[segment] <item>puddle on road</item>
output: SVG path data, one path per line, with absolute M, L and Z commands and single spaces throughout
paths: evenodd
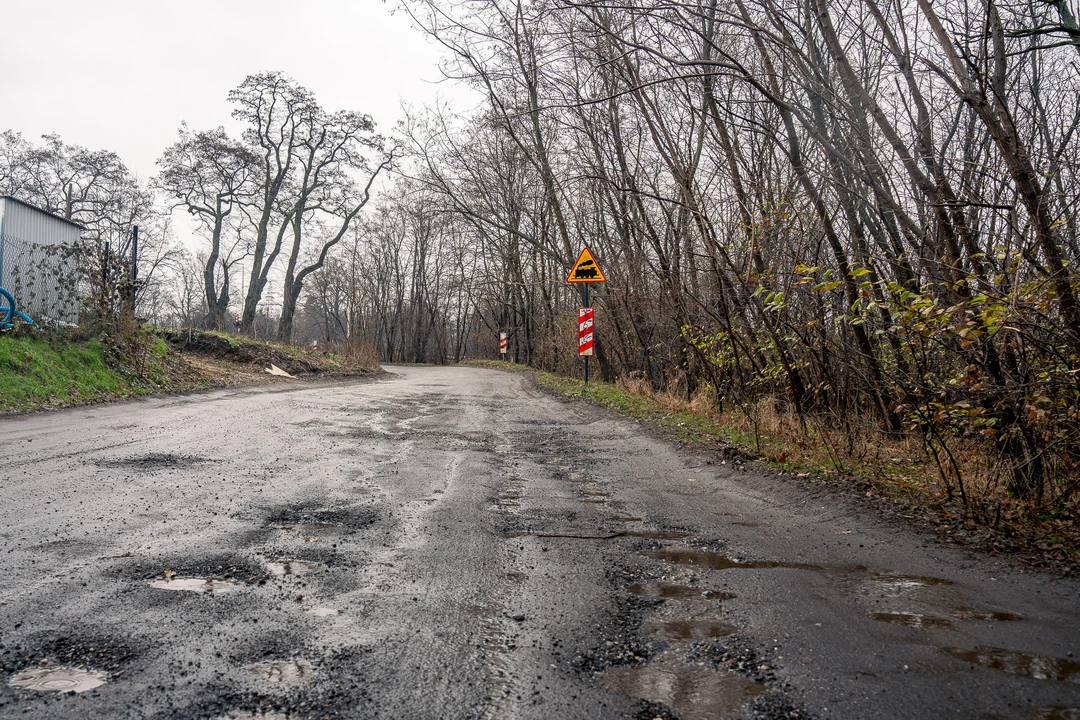
M 323 569 L 323 565 L 319 563 L 295 560 L 287 560 L 280 562 L 270 562 L 266 563 L 268 569 L 275 575 L 280 577 L 287 576 L 297 576 L 319 571 Z
M 1080 708 L 1052 707 L 1035 708 L 1028 716 L 1029 720 L 1080 720 Z
M 42 692 L 67 692 L 82 693 L 104 685 L 107 681 L 107 675 L 101 672 L 70 667 L 60 666 L 53 667 L 40 667 L 29 669 L 15 675 L 10 682 L 14 688 L 24 690 L 32 690 Z
M 964 620 L 992 622 L 1012 622 L 1024 620 L 1022 616 L 1011 612 L 995 611 L 979 611 L 969 607 L 958 606 L 952 608 L 952 616 L 957 619 Z
M 687 537 L 691 534 L 687 532 L 676 531 L 654 530 L 641 529 L 639 530 L 627 530 L 622 532 L 624 536 L 662 541 L 669 540 L 679 540 Z
M 600 683 L 610 691 L 654 702 L 659 702 L 675 710 L 683 720 L 717 720 L 737 716 L 748 701 L 765 690 L 764 685 L 741 676 L 704 666 L 684 664 L 672 658 L 660 658 L 646 665 L 614 667 L 605 670 L 599 678 Z
M 765 522 L 753 521 L 741 521 L 732 523 L 733 525 L 745 527 L 755 528 L 768 527 L 769 523 Z
M 657 582 L 651 583 L 636 583 L 629 586 L 626 591 L 638 596 L 671 599 L 729 600 L 737 597 L 732 593 L 709 590 L 703 590 L 676 584 Z
M 734 626 L 718 621 L 703 619 L 688 619 L 680 620 L 651 618 L 644 622 L 642 628 L 643 634 L 653 636 L 670 644 L 689 641 L 693 642 L 729 636 L 734 634 L 738 631 Z
M 629 514 L 621 513 L 614 513 L 608 516 L 611 520 L 618 522 L 640 522 L 644 519 Z
M 251 664 L 244 667 L 245 672 L 261 681 L 274 684 L 290 684 L 302 682 L 314 676 L 314 669 L 310 662 L 302 659 L 283 661 L 270 661 Z
M 196 577 L 182 578 L 174 577 L 172 578 L 163 578 L 150 581 L 149 585 L 154 588 L 179 591 L 186 591 L 209 595 L 219 595 L 235 591 L 244 587 L 242 583 L 232 580 Z
M 873 618 L 878 621 L 894 624 L 917 628 L 940 627 L 952 627 L 952 621 L 946 618 L 918 613 L 908 612 L 883 612 L 873 614 Z
M 1037 679 L 1080 684 L 1080 661 L 1032 654 L 989 646 L 979 646 L 973 649 L 944 648 L 945 652 L 954 657 L 970 664 L 997 670 L 1015 675 Z
M 598 497 L 586 497 L 581 500 L 583 503 L 592 504 L 605 504 L 607 501 L 606 497 Z
M 661 550 L 645 553 L 648 557 L 676 564 L 690 565 L 718 570 L 735 569 L 790 568 L 817 571 L 825 571 L 825 566 L 812 564 L 780 561 L 741 561 L 721 554 L 691 550 Z
M 828 565 L 783 561 L 742 561 L 722 554 L 693 550 L 660 550 L 644 553 L 647 557 L 671 563 L 710 568 L 714 570 L 743 569 L 771 569 L 780 568 L 805 570 L 822 573 L 846 574 L 857 578 L 859 583 L 878 595 L 888 597 L 899 597 L 916 588 L 952 584 L 952 582 L 941 578 L 878 571 L 863 565 Z
M 342 611 L 330 608 L 322 607 L 317 607 L 307 610 L 306 612 L 317 617 L 335 617 L 343 615 Z
M 343 529 L 341 525 L 337 523 L 327 522 L 302 522 L 298 523 L 283 524 L 272 526 L 278 529 L 297 532 L 306 535 L 315 535 L 319 533 L 325 533 Z

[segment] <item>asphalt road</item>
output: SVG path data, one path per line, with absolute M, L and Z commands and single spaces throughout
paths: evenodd
M 151 400 L 0 419 L 0 717 L 58 718 L 354 717 L 359 718 L 719 718 L 732 717 L 927 718 L 931 717 L 1080 718 L 1080 584 L 930 541 L 842 499 L 674 445 L 594 407 L 547 396 L 519 375 L 465 368 L 394 367 L 382 380 L 324 385 L 294 384 Z

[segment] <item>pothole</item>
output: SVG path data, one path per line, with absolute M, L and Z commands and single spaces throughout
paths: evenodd
M 245 672 L 260 681 L 273 684 L 295 684 L 311 678 L 314 674 L 314 669 L 311 663 L 303 659 L 270 661 L 251 664 L 244 667 Z
M 297 523 L 280 524 L 273 526 L 279 529 L 296 532 L 306 535 L 312 535 L 342 530 L 343 528 L 340 524 L 331 522 L 301 522 Z
M 100 467 L 116 469 L 121 468 L 128 468 L 147 471 L 164 469 L 187 468 L 206 463 L 215 462 L 211 459 L 197 456 L 168 453 L 152 453 L 145 455 L 120 458 L 98 460 L 94 463 Z
M 645 597 L 653 597 L 669 599 L 690 599 L 723 600 L 733 599 L 737 597 L 732 593 L 709 590 L 702 590 L 677 584 L 657 582 L 649 583 L 635 583 L 626 588 L 629 593 Z
M 858 581 L 882 597 L 899 597 L 914 589 L 942 585 L 952 585 L 951 581 L 935 577 L 911 575 L 875 570 L 863 565 L 827 565 L 787 561 L 759 560 L 740 560 L 723 554 L 694 550 L 659 550 L 645 553 L 647 557 L 675 564 L 705 567 L 715 570 L 742 569 L 795 569 L 826 573 L 840 573 L 858 577 Z
M 938 627 L 951 627 L 953 623 L 949 619 L 932 615 L 927 615 L 919 613 L 907 612 L 882 612 L 880 613 L 874 613 L 872 617 L 877 621 L 917 628 Z
M 267 568 L 275 575 L 280 577 L 289 576 L 298 576 L 320 571 L 325 567 L 322 564 L 313 562 L 294 560 L 285 560 L 280 562 L 270 562 L 266 563 Z
M 1056 706 L 1052 707 L 1043 707 L 1033 710 L 1028 716 L 1029 720 L 1080 720 L 1080 708 L 1070 708 Z
M 307 613 L 319 617 L 333 617 L 340 616 L 343 614 L 340 610 L 324 607 L 317 607 L 307 610 Z
M 779 561 L 743 561 L 721 554 L 692 550 L 661 550 L 645 553 L 648 557 L 676 564 L 706 567 L 716 570 L 737 569 L 789 568 L 822 571 L 826 568 L 820 565 L 804 563 Z
M 641 522 L 643 518 L 634 516 L 626 513 L 614 513 L 608 516 L 611 520 L 618 522 Z
M 607 501 L 606 497 L 592 496 L 594 497 L 586 497 L 581 500 L 583 503 L 592 504 L 605 504 Z
M 653 636 L 670 644 L 688 641 L 697 641 L 730 636 L 737 632 L 737 628 L 729 624 L 713 620 L 703 619 L 666 619 L 652 618 L 644 622 L 642 629 L 644 634 Z
M 661 703 L 675 710 L 683 720 L 718 720 L 738 716 L 746 703 L 766 689 L 764 684 L 733 674 L 698 665 L 689 665 L 670 658 L 660 658 L 644 665 L 607 668 L 599 677 L 600 683 L 610 691 L 653 702 Z
M 183 578 L 173 577 L 156 579 L 149 582 L 150 587 L 167 590 L 186 591 L 209 595 L 221 595 L 241 589 L 244 585 L 238 581 L 214 578 L 190 577 Z
M 633 529 L 631 530 L 622 531 L 622 534 L 626 536 L 660 541 L 679 540 L 689 537 L 690 533 L 678 531 L 653 530 L 643 529 Z
M 770 523 L 758 521 L 741 521 L 732 523 L 733 525 L 745 527 L 755 528 L 768 527 Z
M 17 689 L 45 692 L 67 692 L 82 693 L 104 685 L 107 681 L 107 675 L 101 672 L 65 666 L 58 666 L 48 667 L 44 666 L 26 670 L 15 675 L 10 682 L 13 687 Z
M 1024 620 L 1022 616 L 1011 612 L 995 611 L 979 611 L 969 607 L 957 606 L 952 609 L 952 617 L 962 620 L 993 622 L 1012 622 Z
M 1080 661 L 1037 655 L 1001 648 L 986 646 L 979 646 L 973 649 L 943 648 L 947 653 L 955 658 L 970 664 L 997 670 L 1015 675 L 1037 679 L 1080 684 Z

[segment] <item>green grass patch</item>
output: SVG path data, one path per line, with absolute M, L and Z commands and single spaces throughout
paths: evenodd
M 37 334 L 17 335 L 9 334 L 0 335 L 0 410 L 11 411 L 46 405 L 65 405 L 122 394 L 130 389 L 123 375 L 110 365 L 105 345 L 99 340 L 76 343 L 49 340 Z
M 59 333 L 44 334 L 34 331 L 0 334 L 0 413 L 74 405 L 130 396 L 203 387 L 207 383 L 176 363 L 167 344 L 157 337 L 136 330 L 120 342 L 105 336 L 79 341 L 72 340 Z

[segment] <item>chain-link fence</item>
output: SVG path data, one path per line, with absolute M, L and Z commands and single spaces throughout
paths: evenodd
M 78 323 L 80 308 L 80 277 L 77 247 L 70 245 L 41 245 L 8 236 L 0 235 L 0 285 L 8 290 L 15 299 L 17 308 L 28 315 L 39 325 L 52 326 L 69 326 Z

